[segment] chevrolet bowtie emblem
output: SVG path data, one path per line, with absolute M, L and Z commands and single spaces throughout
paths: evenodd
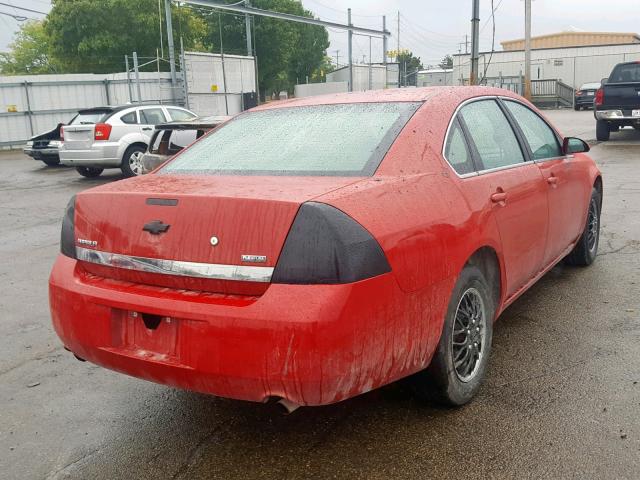
M 159 220 L 154 220 L 144 225 L 143 230 L 148 232 L 154 235 L 158 235 L 165 232 L 170 228 L 170 224 L 166 224 Z

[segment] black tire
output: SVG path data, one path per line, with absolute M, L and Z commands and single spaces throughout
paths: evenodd
M 41 160 L 48 166 L 56 166 L 60 164 L 60 162 L 59 158 L 55 157 L 50 157 L 52 158 L 42 158 Z
M 574 110 L 577 111 L 581 110 L 581 107 L 577 104 L 574 105 Z
M 602 201 L 601 196 L 597 189 L 593 188 L 589 204 L 587 218 L 584 230 L 573 250 L 565 259 L 565 264 L 576 266 L 588 266 L 592 264 L 596 258 L 599 242 L 601 204 Z
M 487 281 L 480 269 L 472 265 L 467 265 L 460 274 L 452 293 L 438 346 L 430 364 L 427 369 L 416 374 L 409 379 L 414 390 L 419 397 L 448 406 L 460 406 L 469 402 L 477 393 L 485 375 L 491 350 L 493 322 L 496 307 Z M 464 303 L 470 298 L 481 298 L 483 317 L 473 324 L 482 329 L 472 333 L 472 328 L 466 330 L 465 321 L 465 311 L 471 303 Z M 456 366 L 455 355 L 463 362 L 470 355 L 473 369 L 468 377 L 459 372 L 465 365 Z M 454 333 L 454 327 L 458 327 L 458 333 Z M 476 336 L 483 332 L 482 339 Z M 473 340 L 478 340 L 476 349 Z M 468 326 L 472 326 L 470 320 Z
M 87 178 L 94 178 L 100 176 L 104 169 L 100 168 L 90 167 L 76 167 L 76 171 L 81 175 Z
M 606 121 L 602 120 L 597 120 L 596 125 L 596 137 L 598 141 L 608 141 L 610 137 L 610 129 L 609 125 Z
M 121 165 L 121 169 L 125 177 L 131 177 L 138 176 L 143 174 L 143 170 L 141 156 L 146 151 L 146 147 L 139 145 L 131 145 L 124 153 Z M 134 155 L 136 158 L 134 161 Z

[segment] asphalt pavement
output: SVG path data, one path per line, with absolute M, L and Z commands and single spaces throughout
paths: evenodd
M 90 181 L 65 168 L 48 168 L 18 152 L 0 153 L 0 479 L 201 479 L 396 478 L 639 479 L 640 471 L 640 132 L 625 129 L 606 143 L 594 144 L 592 154 L 604 173 L 604 199 L 600 253 L 594 265 L 588 269 L 557 266 L 505 312 L 496 325 L 488 378 L 475 401 L 461 409 L 444 409 L 421 403 L 398 383 L 332 406 L 300 409 L 286 417 L 275 406 L 240 402 L 182 391 L 142 381 L 81 362 L 64 350 L 52 329 L 48 312 L 47 278 L 58 249 L 60 219 L 69 197 L 79 191 L 120 177 L 114 172 Z M 594 139 L 592 112 L 548 111 L 548 117 L 569 134 Z

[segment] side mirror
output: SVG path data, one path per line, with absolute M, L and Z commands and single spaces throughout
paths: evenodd
M 565 137 L 563 141 L 563 154 L 566 155 L 588 152 L 590 151 L 590 147 L 587 143 L 582 140 L 578 138 L 572 137 Z

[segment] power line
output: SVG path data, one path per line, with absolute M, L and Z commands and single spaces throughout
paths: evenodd
M 8 3 L 0 2 L 0 5 L 2 5 L 21 10 L 33 13 L 44 15 L 46 16 L 48 14 L 45 12 L 43 12 L 23 7 L 13 5 Z
M 14 18 L 16 21 L 21 22 L 22 22 L 27 20 L 31 18 L 29 17 L 18 15 L 13 14 L 6 12 L 0 11 L 0 14 L 8 16 Z

